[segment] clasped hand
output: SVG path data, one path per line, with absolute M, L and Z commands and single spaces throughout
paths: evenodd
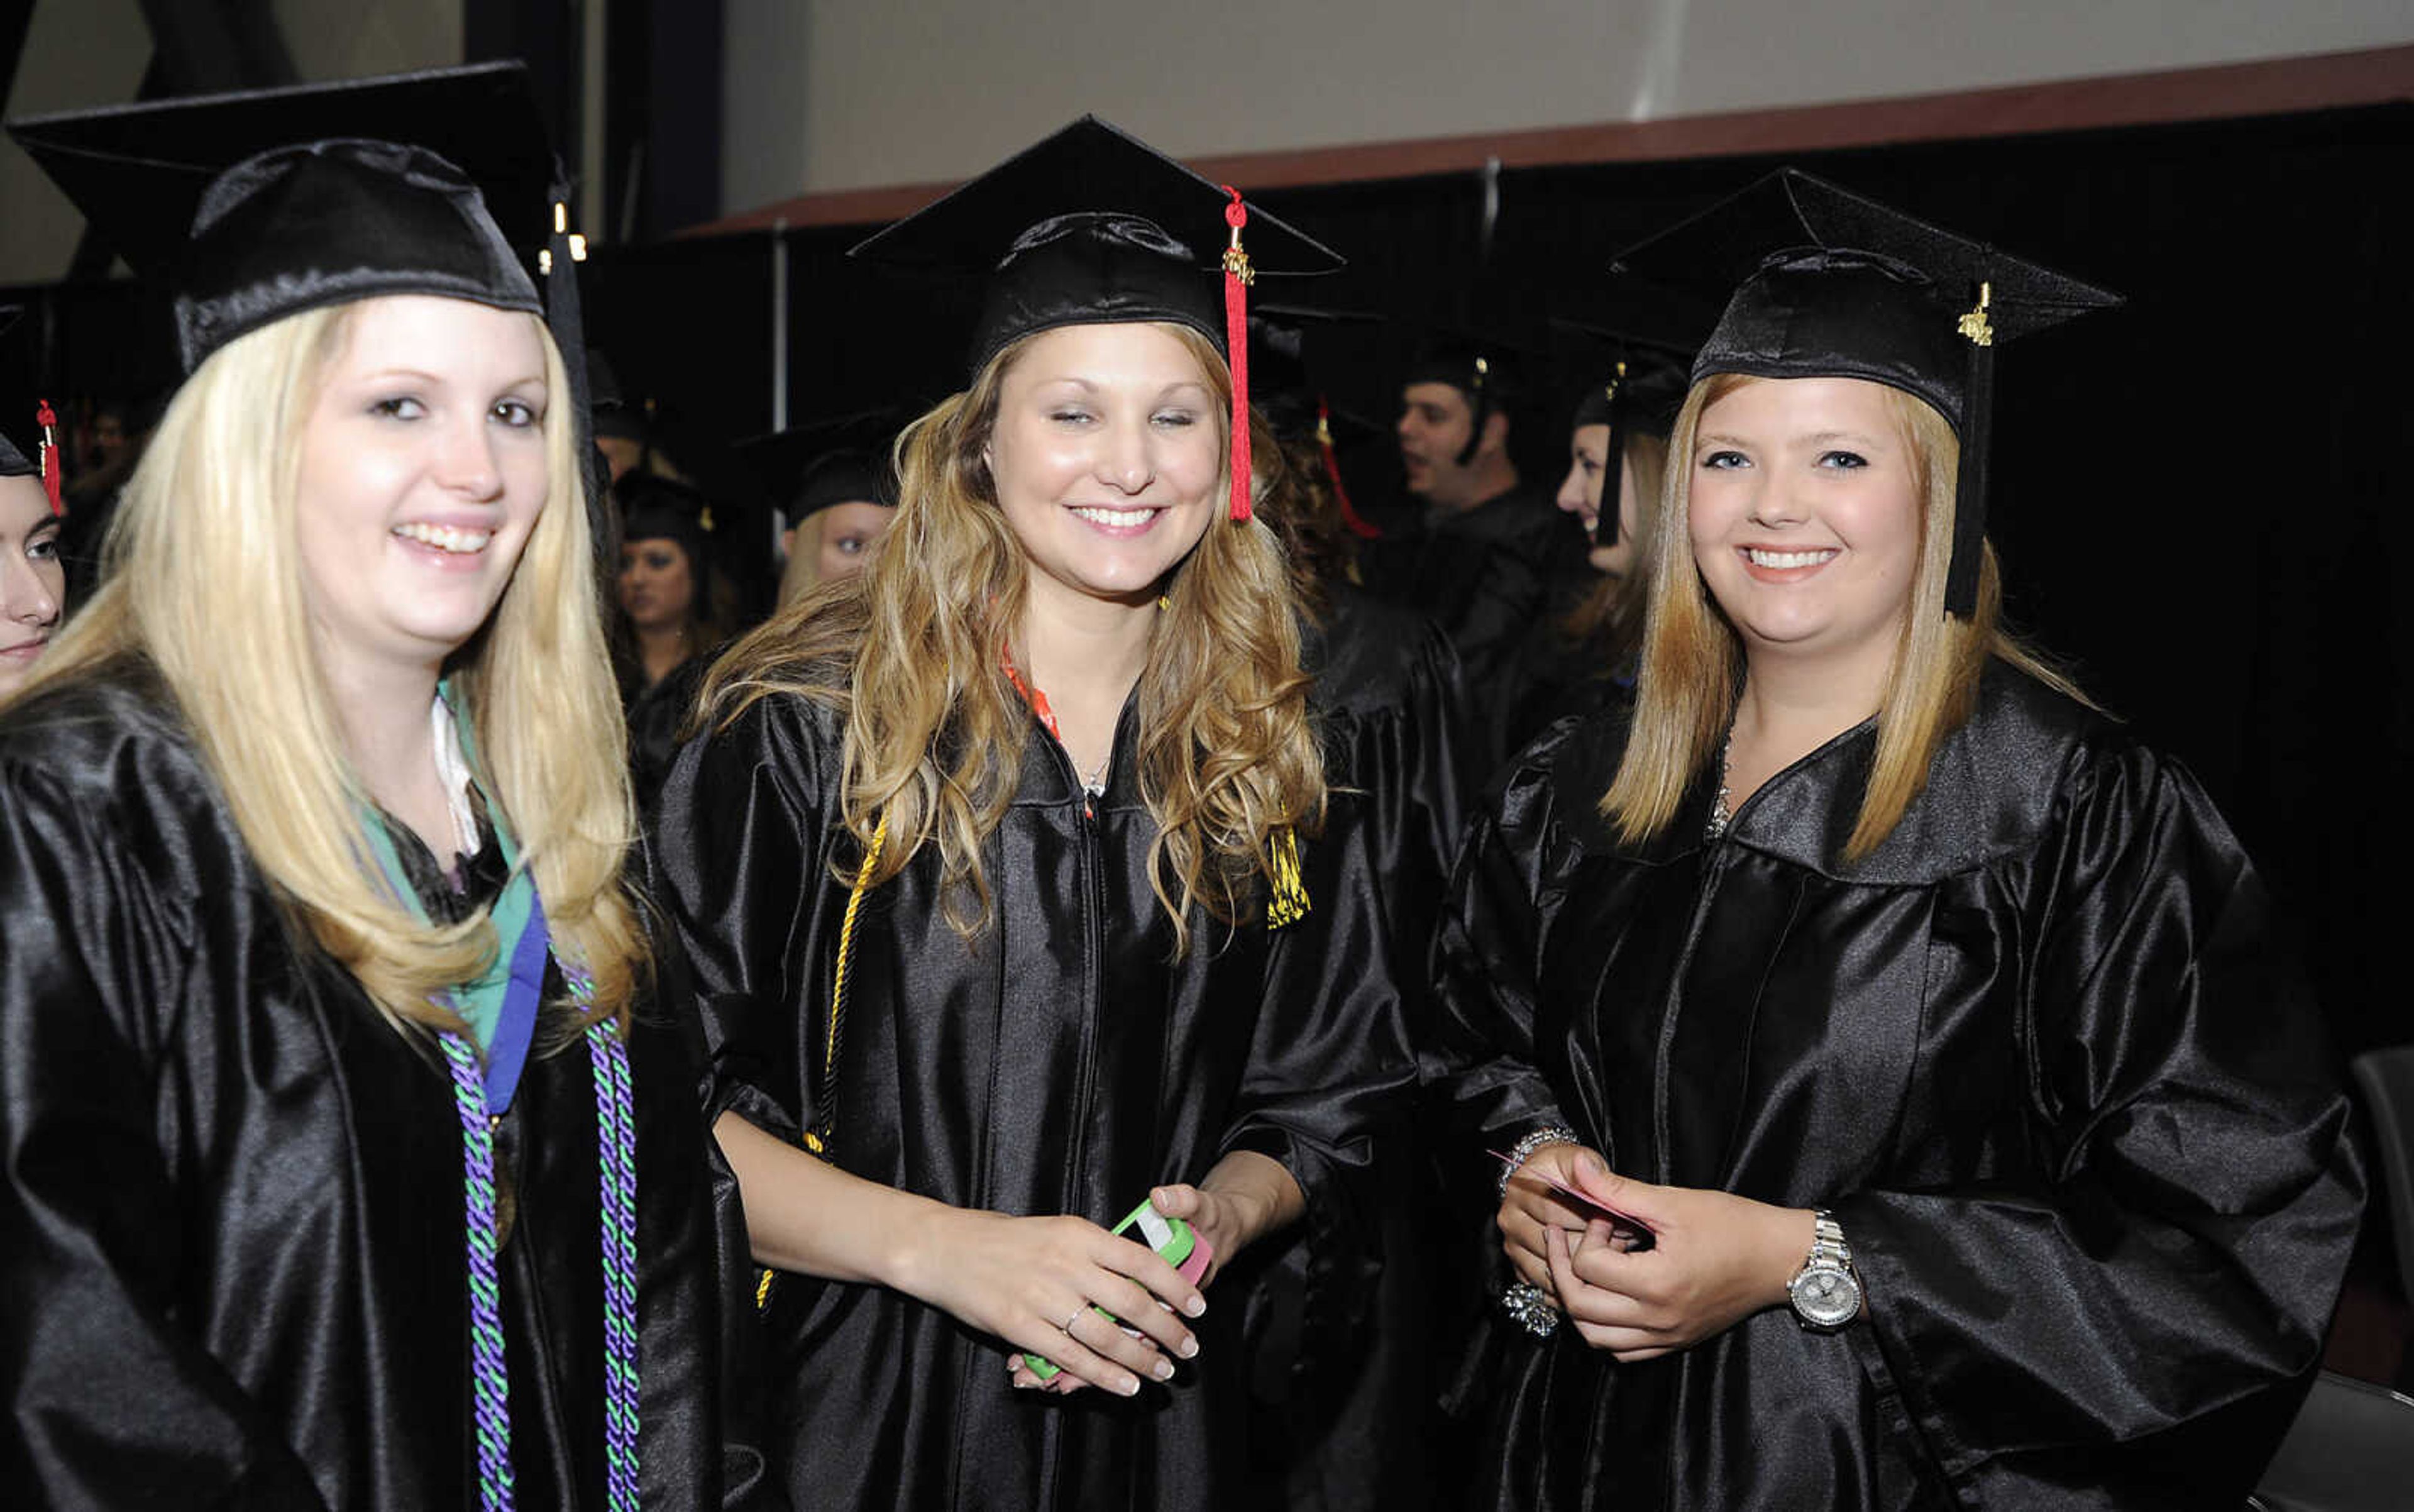
M 1650 1359 L 1715 1336 L 1749 1314 L 1786 1301 L 1786 1284 L 1807 1256 L 1814 1234 L 1810 1210 L 1783 1208 L 1719 1191 L 1653 1185 L 1615 1175 L 1597 1153 L 1574 1145 L 1556 1145 L 1538 1149 L 1511 1178 L 1498 1215 L 1505 1254 L 1520 1277 L 1549 1294 L 1587 1343 L 1625 1364 Z M 1551 1188 L 1550 1176 L 1648 1228 L 1648 1239 Z

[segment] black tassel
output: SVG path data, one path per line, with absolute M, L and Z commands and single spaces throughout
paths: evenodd
M 1628 397 L 1628 364 L 1620 359 L 1608 387 L 1607 405 L 1609 434 L 1602 467 L 1602 494 L 1593 531 L 1593 544 L 1600 548 L 1614 546 L 1619 538 L 1622 505 L 1622 468 L 1631 407 Z
M 1472 397 L 1470 432 L 1468 439 L 1456 457 L 1454 465 L 1464 468 L 1472 464 L 1482 441 L 1484 427 L 1492 411 L 1488 382 L 1489 372 L 1488 359 L 1479 355 L 1474 360 L 1472 378 Z
M 1994 377 L 1993 331 L 1989 315 L 1991 287 L 1982 282 L 1977 308 L 1960 318 L 1960 332 L 1969 343 L 1957 486 L 1953 547 L 1945 587 L 1945 612 L 1967 621 L 1974 615 L 1984 550 L 1988 499 Z

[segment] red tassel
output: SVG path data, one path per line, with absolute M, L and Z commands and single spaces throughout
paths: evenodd
M 1317 436 L 1320 450 L 1322 461 L 1345 527 L 1363 540 L 1380 539 L 1381 531 L 1356 512 L 1345 486 L 1332 438 L 1329 409 L 1325 399 L 1319 396 Z
M 1250 445 L 1246 289 L 1254 280 L 1254 271 L 1242 247 L 1242 231 L 1248 217 L 1240 191 L 1227 185 L 1221 187 L 1230 201 L 1224 213 L 1231 236 L 1223 259 L 1225 303 L 1229 358 L 1232 386 L 1230 518 L 1237 523 L 1251 519 L 1253 481 Z
M 37 423 L 42 433 L 38 447 L 40 469 L 49 503 L 53 516 L 64 516 L 62 465 L 55 431 L 58 417 L 47 398 L 37 402 Z

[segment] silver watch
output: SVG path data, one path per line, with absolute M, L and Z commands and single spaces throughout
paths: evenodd
M 1791 1305 L 1803 1327 L 1831 1332 L 1851 1323 L 1862 1311 L 1863 1295 L 1841 1228 L 1828 1210 L 1814 1211 L 1814 1241 L 1805 1264 L 1787 1284 Z

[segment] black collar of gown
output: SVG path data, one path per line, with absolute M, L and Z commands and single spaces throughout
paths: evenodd
M 1971 717 L 1942 742 L 1924 786 L 1887 838 L 1873 852 L 1853 862 L 1840 859 L 1865 794 L 1877 740 L 1874 718 L 1845 731 L 1772 777 L 1736 811 L 1724 840 L 1838 880 L 1874 886 L 1920 886 L 1972 870 L 2024 848 L 2045 826 L 2077 748 L 2113 728 L 2108 719 L 2002 662 L 1993 662 L 1984 675 Z M 1561 814 L 1597 816 L 1599 800 L 1615 775 L 1628 732 L 1628 713 L 1621 708 L 1569 731 L 1570 751 L 1554 767 Z M 1670 825 L 1639 845 L 1620 842 L 1605 820 L 1597 819 L 1597 844 L 1628 860 L 1654 865 L 1670 864 L 1706 848 L 1705 831 L 1717 788 L 1713 768 L 1696 777 Z

